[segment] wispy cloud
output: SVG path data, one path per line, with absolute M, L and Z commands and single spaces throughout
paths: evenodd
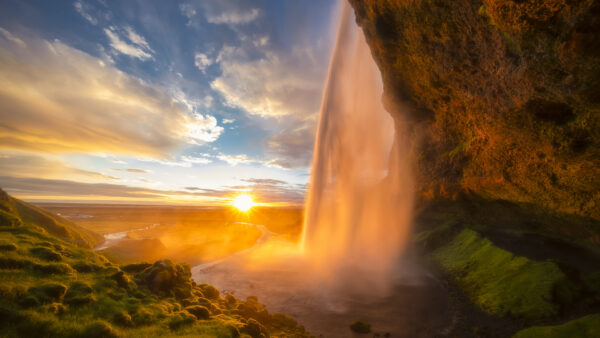
M 254 21 L 260 15 L 260 11 L 256 8 L 252 8 L 252 9 L 244 11 L 229 11 L 213 12 L 207 13 L 206 18 L 209 23 L 218 24 L 245 24 Z
M 91 6 L 88 4 L 82 1 L 75 1 L 73 5 L 74 5 L 75 10 L 85 19 L 93 25 L 97 25 L 98 24 L 98 20 L 90 13 L 91 11 Z
M 119 168 L 112 168 L 112 170 L 118 171 L 122 171 L 131 173 L 135 173 L 146 174 L 151 173 L 151 171 L 142 169 L 132 168 L 123 169 Z
M 104 28 L 104 33 L 108 36 L 111 47 L 116 51 L 122 54 L 142 60 L 147 60 L 152 58 L 153 51 L 148 44 L 145 39 L 136 33 L 129 27 L 126 28 L 127 37 L 131 43 L 131 44 L 121 39 L 115 27 Z
M 17 37 L 24 42 L 25 48 L 14 49 L 12 41 L 0 39 L 0 106 L 0 147 L 53 153 L 76 152 L 140 155 L 163 158 L 174 149 L 186 143 L 200 144 L 215 141 L 223 132 L 216 119 L 209 115 L 193 114 L 164 90 L 125 73 L 97 58 L 73 48 L 57 40 L 51 42 L 40 39 Z
M 51 179 L 55 178 L 70 177 L 81 181 L 88 182 L 118 181 L 120 178 L 96 171 L 92 171 L 75 168 L 70 166 L 60 159 L 50 155 L 40 155 L 17 151 L 6 152 L 1 155 L 0 168 L 0 176 L 34 177 Z
M 280 166 L 284 168 L 307 168 L 311 164 L 315 136 L 316 122 L 312 119 L 308 119 L 303 122 L 295 123 L 270 137 L 267 142 L 267 151 L 275 157 L 272 164 Z
M 116 200 L 125 199 L 134 200 L 139 202 L 148 201 L 170 202 L 202 199 L 219 203 L 224 203 L 235 195 L 236 191 L 243 190 L 250 191 L 262 201 L 267 202 L 276 202 L 301 203 L 304 198 L 304 191 L 293 185 L 269 184 L 252 184 L 236 188 L 226 187 L 222 189 L 207 189 L 200 187 L 186 187 L 181 190 L 166 190 L 107 183 L 84 183 L 67 180 L 34 178 L 28 177 L 0 176 L 0 187 L 19 197 L 38 200 L 53 199 L 57 196 L 74 199 L 108 200 L 112 199 Z
M 280 52 L 268 51 L 262 59 L 249 59 L 243 49 L 231 47 L 224 47 L 217 58 L 223 73 L 210 84 L 212 88 L 223 95 L 227 104 L 241 108 L 251 114 L 266 117 L 275 117 L 292 116 L 298 118 L 304 118 L 317 112 L 319 106 L 323 82 L 323 72 L 311 50 L 294 49 L 290 52 Z
M 206 54 L 202 53 L 196 53 L 195 55 L 194 62 L 195 66 L 204 73 L 206 72 L 207 67 L 213 64 L 213 60 L 210 59 Z
M 212 162 L 212 160 L 210 158 L 206 157 L 202 157 L 186 156 L 182 156 L 181 159 L 182 161 L 187 163 L 202 164 L 207 164 Z
M 12 34 L 12 33 L 1 27 L 0 28 L 0 34 L 6 39 L 12 42 L 17 44 L 22 47 L 26 47 L 26 46 L 25 42 Z

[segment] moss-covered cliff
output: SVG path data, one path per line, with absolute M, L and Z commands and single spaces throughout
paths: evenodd
M 400 112 L 395 102 L 406 102 L 412 106 L 410 118 L 418 143 L 419 191 L 425 197 L 454 197 L 463 192 L 475 193 L 485 198 L 507 200 L 600 220 L 600 38 L 600 1 L 538 0 L 534 1 L 462 0 L 350 0 L 383 76 L 387 107 L 398 120 L 406 117 Z M 598 236 L 589 240 L 600 242 Z

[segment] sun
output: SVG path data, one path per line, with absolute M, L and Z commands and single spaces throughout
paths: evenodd
M 232 202 L 233 206 L 237 208 L 239 210 L 245 212 L 247 211 L 254 206 L 254 203 L 251 196 L 249 195 L 238 195 Z

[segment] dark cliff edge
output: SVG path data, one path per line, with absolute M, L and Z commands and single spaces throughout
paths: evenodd
M 482 200 L 502 200 L 517 204 L 534 214 L 546 216 L 550 213 L 567 221 L 551 230 L 554 236 L 567 236 L 594 246 L 600 245 L 600 127 L 600 39 L 600 1 L 541 0 L 534 2 L 513 1 L 433 0 L 350 0 L 384 80 L 384 104 L 398 122 L 408 119 L 412 137 L 418 141 L 415 149 L 418 193 L 424 200 L 455 199 L 470 195 Z M 398 102 L 409 105 L 410 114 L 398 107 Z

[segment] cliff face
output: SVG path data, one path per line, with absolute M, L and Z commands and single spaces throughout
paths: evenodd
M 409 119 L 418 143 L 418 189 L 425 198 L 455 197 L 461 192 L 469 192 L 486 198 L 508 200 L 600 220 L 600 38 L 600 1 L 554 0 L 521 1 L 513 0 L 349 0 L 355 10 L 358 24 L 362 27 L 384 80 L 386 106 L 396 120 L 406 119 L 405 114 L 400 114 L 395 102 L 406 102 L 412 107 Z

